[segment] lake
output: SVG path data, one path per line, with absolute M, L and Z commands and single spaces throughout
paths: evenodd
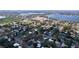
M 68 15 L 56 14 L 50 14 L 49 13 L 48 18 L 51 18 L 59 20 L 72 21 L 79 21 L 79 15 Z
M 6 16 L 0 16 L 0 19 L 6 18 Z

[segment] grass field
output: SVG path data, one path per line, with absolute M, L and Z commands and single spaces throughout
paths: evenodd
M 9 24 L 13 22 L 13 21 L 20 22 L 20 19 L 17 19 L 17 20 L 10 17 L 6 17 L 8 18 L 2 19 L 0 20 L 0 24 Z

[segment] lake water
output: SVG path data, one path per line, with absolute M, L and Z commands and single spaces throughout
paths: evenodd
M 0 19 L 7 18 L 4 16 L 0 16 Z
M 67 15 L 55 14 L 52 14 L 48 15 L 48 18 L 52 18 L 60 20 L 73 21 L 79 21 L 79 15 Z

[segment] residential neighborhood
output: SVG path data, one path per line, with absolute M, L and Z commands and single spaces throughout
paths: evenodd
M 18 16 L 12 15 L 10 15 L 5 18 L 6 19 L 2 18 L 1 17 L 0 24 L 0 48 L 79 48 L 79 22 L 76 22 L 64 21 L 52 18 L 49 18 L 47 15 L 47 14 L 38 15 L 34 13 L 34 14 L 27 16 L 23 15 L 25 16 L 16 15 Z

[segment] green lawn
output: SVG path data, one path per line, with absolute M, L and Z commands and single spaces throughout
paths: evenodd
M 19 22 L 20 20 L 19 19 L 15 20 L 9 17 L 8 17 L 4 19 L 2 19 L 0 20 L 0 24 L 8 24 L 13 22 L 14 21 Z

